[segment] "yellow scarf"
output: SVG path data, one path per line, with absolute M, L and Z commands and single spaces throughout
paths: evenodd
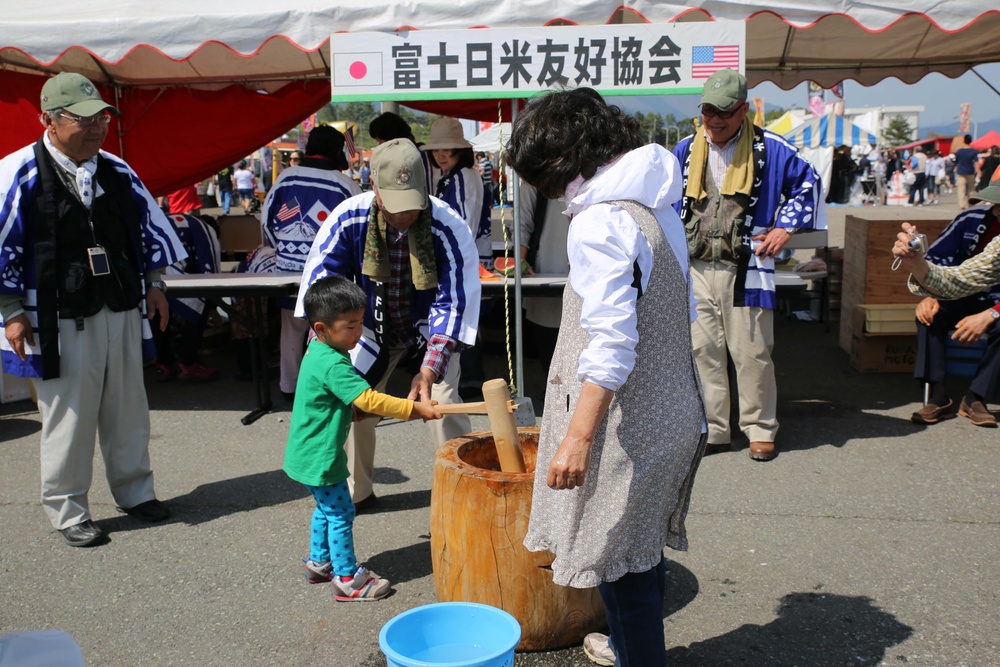
M 724 196 L 740 193 L 749 196 L 754 177 L 753 152 L 754 128 L 752 119 L 748 113 L 744 118 L 741 131 L 731 164 L 726 173 L 720 192 Z M 690 151 L 688 180 L 685 195 L 695 201 L 700 201 L 706 197 L 704 186 L 704 173 L 707 168 L 708 152 L 708 143 L 700 122 L 695 119 L 695 132 Z

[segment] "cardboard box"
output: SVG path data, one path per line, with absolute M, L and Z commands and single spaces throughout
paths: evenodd
M 917 352 L 917 335 L 873 335 L 864 333 L 865 310 L 859 307 L 855 309 L 853 330 L 849 352 L 851 366 L 860 372 L 887 373 L 893 372 L 906 373 L 913 371 Z

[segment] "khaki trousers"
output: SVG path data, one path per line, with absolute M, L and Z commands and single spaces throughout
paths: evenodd
M 349 472 L 348 485 L 353 503 L 358 503 L 372 494 L 373 490 L 372 482 L 376 441 L 375 430 L 380 418 L 376 417 L 353 423 L 345 443 Z M 443 419 L 426 422 L 437 448 L 449 440 L 469 433 L 472 429 L 470 418 L 466 415 L 446 415 Z M 432 385 L 432 399 L 442 404 L 463 402 L 458 392 L 460 376 L 460 353 L 454 353 L 451 357 L 443 380 Z M 406 349 L 402 345 L 390 348 L 388 366 L 385 374 L 373 389 L 383 393 L 389 379 Z
M 148 405 L 143 379 L 140 314 L 138 309 L 114 313 L 106 307 L 94 316 L 84 319 L 84 331 L 78 331 L 73 320 L 60 319 L 60 378 L 34 382 L 42 421 L 41 444 L 41 462 L 42 504 L 55 528 L 62 529 L 90 519 L 88 495 L 92 480 L 96 434 L 99 440 L 107 478 L 116 506 L 130 508 L 155 497 L 148 447 L 150 430 Z
M 975 174 L 962 175 L 955 173 L 956 180 L 958 201 L 959 210 L 963 210 L 969 206 L 968 195 L 975 193 Z
M 773 347 L 773 310 L 756 307 L 733 307 L 733 296 L 737 268 L 724 264 L 692 260 L 691 267 L 694 294 L 697 300 L 697 318 L 692 324 L 692 341 L 697 365 L 703 387 L 708 425 L 708 443 L 716 446 L 731 442 L 730 421 L 731 397 L 728 370 L 728 357 L 732 358 L 736 371 L 739 406 L 739 427 L 751 441 L 773 442 L 778 430 L 776 415 L 777 395 L 775 375 L 771 355 Z

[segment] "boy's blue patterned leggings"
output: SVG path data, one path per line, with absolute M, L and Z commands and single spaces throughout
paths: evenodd
M 351 577 L 357 569 L 352 529 L 355 511 L 346 480 L 331 486 L 306 486 L 316 500 L 316 507 L 312 520 L 310 559 L 317 563 L 332 562 L 334 575 Z

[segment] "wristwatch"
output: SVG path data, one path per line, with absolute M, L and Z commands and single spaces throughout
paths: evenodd
M 1000 319 L 1000 313 L 996 310 L 991 308 L 989 311 L 993 320 L 997 320 Z
M 164 294 L 167 292 L 167 287 L 165 282 L 161 280 L 156 280 L 148 283 L 147 287 L 160 289 Z

